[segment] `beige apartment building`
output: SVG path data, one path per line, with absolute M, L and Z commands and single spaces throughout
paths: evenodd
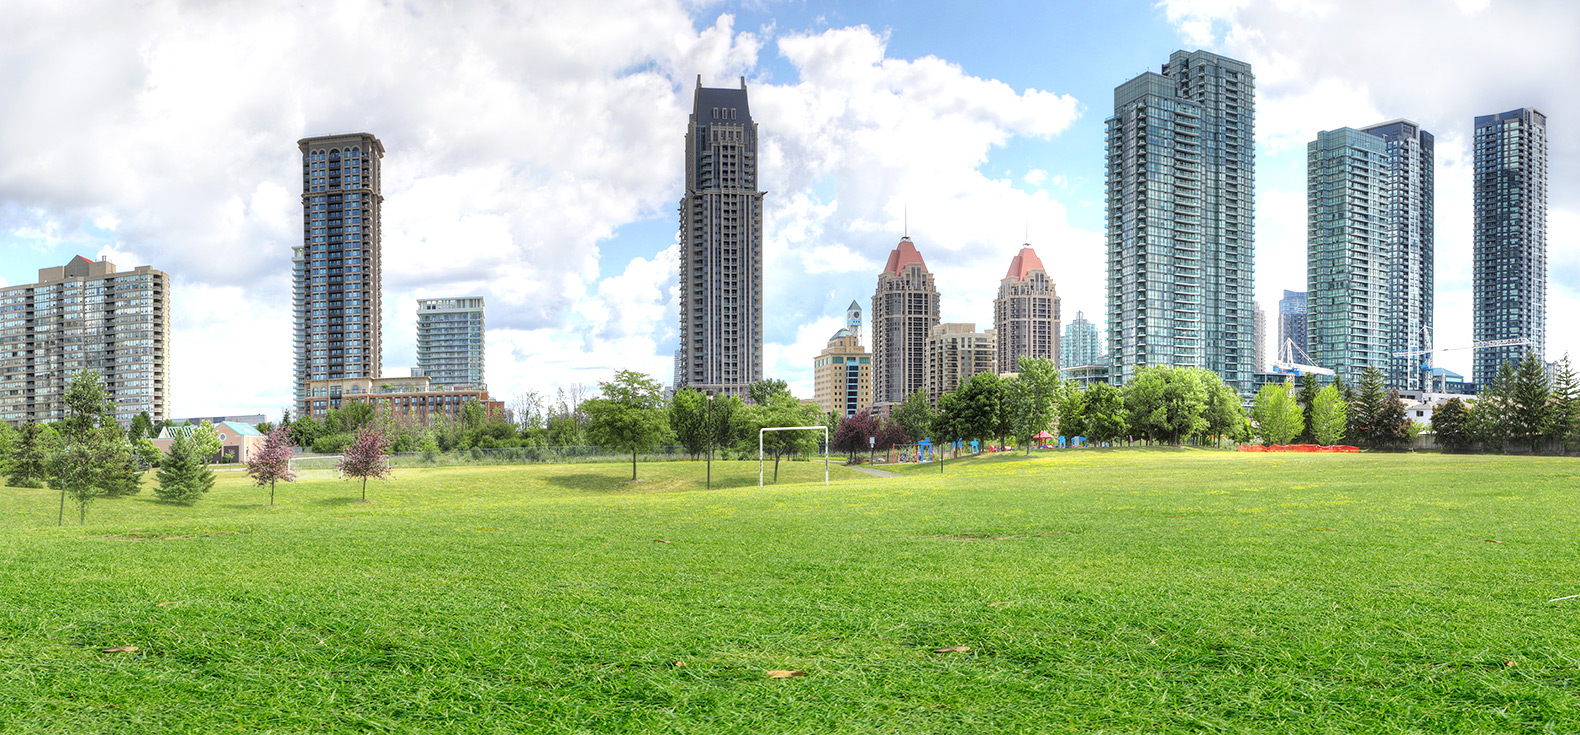
M 905 235 L 891 252 L 884 269 L 879 275 L 872 303 L 873 413 L 885 416 L 908 395 L 926 385 L 926 350 L 930 330 L 940 322 L 940 297 L 933 277 L 911 239 Z
M 925 384 L 930 401 L 936 406 L 940 396 L 955 390 L 976 374 L 997 372 L 997 343 L 995 330 L 977 331 L 974 323 L 943 323 L 932 328 L 926 343 L 926 375 Z
M 0 419 L 12 424 L 55 421 L 63 417 L 63 394 L 70 377 L 84 370 L 96 370 L 105 382 L 118 422 L 126 426 L 140 412 L 147 412 L 156 422 L 167 418 L 170 392 L 169 358 L 169 275 L 145 265 L 123 273 L 111 262 L 77 257 L 64 266 L 40 269 L 37 283 L 0 288 Z
M 343 378 L 308 381 L 308 413 L 317 420 L 323 420 L 329 411 L 349 403 L 370 403 L 378 410 L 399 420 L 407 419 L 420 426 L 429 426 L 442 415 L 452 419 L 460 415 L 461 406 L 470 400 L 478 400 L 490 416 L 504 415 L 503 401 L 491 400 L 486 390 L 476 389 L 435 390 L 430 388 L 430 377 L 418 375 L 409 377 Z
M 1020 357 L 1025 356 L 1050 360 L 1057 367 L 1061 361 L 1059 352 L 1061 336 L 1060 301 L 1054 284 L 1036 253 L 1029 245 L 1025 245 L 1012 260 L 1007 274 L 1001 281 L 994 307 L 997 342 L 997 364 L 999 370 L 1008 373 L 1017 371 Z
M 825 348 L 814 361 L 814 402 L 825 412 L 847 417 L 868 409 L 872 401 L 872 356 L 860 345 L 861 307 L 854 300 L 847 309 L 847 324 L 833 335 Z

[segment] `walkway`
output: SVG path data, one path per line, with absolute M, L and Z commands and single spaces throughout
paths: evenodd
M 882 470 L 872 469 L 859 466 L 848 466 L 850 469 L 867 474 L 874 477 L 881 478 L 896 478 L 900 476 L 895 473 Z

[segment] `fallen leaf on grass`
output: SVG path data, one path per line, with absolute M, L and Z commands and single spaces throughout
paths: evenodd
M 933 650 L 936 653 L 969 652 L 973 649 L 967 646 L 952 646 Z
M 676 668 L 681 668 L 686 666 L 685 662 L 681 660 L 672 660 L 672 666 Z
M 1490 539 L 1483 539 L 1483 541 L 1490 543 L 1504 543 L 1504 542 L 1500 540 Z
M 1511 668 L 1517 666 L 1517 662 L 1510 660 L 1504 662 L 1505 668 Z
M 777 679 L 797 677 L 801 677 L 806 676 L 806 672 L 798 670 L 771 670 L 767 671 L 767 678 Z
M 669 541 L 661 539 L 653 539 L 654 544 L 655 543 L 666 543 L 664 544 L 673 543 Z
M 136 652 L 140 650 L 137 646 L 126 645 L 104 649 L 103 652 L 109 653 L 128 652 L 126 653 Z

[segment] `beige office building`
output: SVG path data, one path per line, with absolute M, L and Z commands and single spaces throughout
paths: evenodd
M 943 323 L 932 328 L 926 343 L 925 372 L 925 383 L 929 399 L 936 407 L 939 396 L 954 391 L 976 374 L 997 372 L 997 345 L 995 330 L 977 331 L 974 323 Z
M 825 412 L 847 417 L 869 409 L 872 401 L 872 362 L 870 353 L 862 346 L 859 339 L 862 322 L 860 305 L 854 300 L 847 309 L 847 325 L 836 332 L 814 362 L 814 402 Z
M 902 238 L 890 255 L 884 269 L 879 275 L 872 306 L 873 384 L 873 413 L 884 416 L 909 394 L 924 387 L 926 382 L 926 350 L 929 331 L 940 322 L 940 301 L 933 277 L 909 236 Z
M 64 266 L 40 269 L 38 283 L 0 288 L 0 419 L 12 424 L 55 421 L 63 417 L 63 395 L 70 378 L 83 370 L 96 370 L 105 382 L 118 422 L 125 426 L 142 411 L 158 422 L 168 417 L 169 388 L 169 275 L 145 265 L 122 273 L 112 263 L 77 257 Z
M 1011 262 L 1007 274 L 1001 281 L 995 305 L 995 329 L 997 336 L 997 364 L 1000 371 L 1011 373 L 1018 371 L 1019 357 L 1026 356 L 1050 360 L 1058 368 L 1061 333 L 1060 301 L 1054 284 L 1034 250 L 1025 244 Z

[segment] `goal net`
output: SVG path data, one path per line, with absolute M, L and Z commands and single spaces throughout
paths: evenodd
M 327 455 L 325 456 L 313 456 L 293 457 L 290 461 L 290 467 L 296 477 L 296 481 L 333 480 L 342 478 L 339 467 L 341 456 L 337 455 Z

